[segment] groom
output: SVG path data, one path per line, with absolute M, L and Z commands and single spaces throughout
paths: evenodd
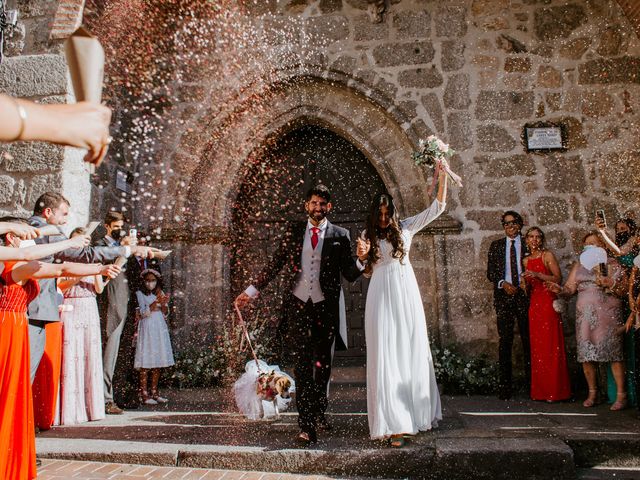
M 239 307 L 244 307 L 283 270 L 289 275 L 289 288 L 285 292 L 286 320 L 291 340 L 291 354 L 294 361 L 294 372 L 300 431 L 297 440 L 306 445 L 317 442 L 316 427 L 330 429 L 324 416 L 328 404 L 327 388 L 330 378 L 332 349 L 335 341 L 347 341 L 339 336 L 339 304 L 341 289 L 340 274 L 353 283 L 365 268 L 361 262 L 355 262 L 351 255 L 351 245 L 348 231 L 329 222 L 326 217 L 332 208 L 330 192 L 325 185 L 318 185 L 307 192 L 305 206 L 308 217 L 307 221 L 290 224 L 280 244 L 269 262 L 253 283 L 236 300 Z M 365 259 L 366 254 L 358 241 L 360 258 Z

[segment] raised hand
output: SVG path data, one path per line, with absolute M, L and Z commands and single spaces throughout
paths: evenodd
M 40 237 L 40 230 L 27 224 L 10 222 L 1 222 L 3 231 L 12 233 L 16 236 L 23 240 L 31 240 Z
M 245 307 L 251 303 L 252 299 L 246 292 L 244 292 L 237 296 L 235 300 L 235 304 L 241 309 L 245 308 Z
M 357 238 L 357 254 L 358 258 L 362 261 L 366 260 L 370 249 L 370 242 L 369 240 L 365 240 L 361 238 Z
M 112 264 L 108 265 L 103 265 L 101 271 L 101 275 L 106 276 L 111 279 L 113 279 L 117 277 L 121 272 L 122 271 L 121 267 L 115 264 Z
M 152 248 L 150 247 L 143 246 L 139 246 L 135 245 L 137 246 L 130 246 L 131 252 L 134 255 L 138 256 L 142 258 L 146 258 L 150 259 L 154 258 L 154 253 Z
M 74 235 L 69 241 L 71 245 L 71 248 L 82 248 L 90 245 L 91 239 L 91 237 L 87 235 Z
M 55 105 L 56 109 L 61 121 L 60 125 L 66 126 L 61 131 L 62 137 L 59 142 L 65 144 L 87 149 L 88 151 L 84 158 L 85 162 L 99 165 L 104 158 L 111 140 L 108 129 L 111 118 L 111 111 L 107 106 L 83 102 L 75 104 Z

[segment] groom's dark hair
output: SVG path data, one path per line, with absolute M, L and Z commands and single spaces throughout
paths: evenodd
M 322 184 L 317 184 L 308 190 L 306 196 L 306 201 L 309 201 L 313 195 L 319 196 L 328 202 L 332 201 L 331 200 L 331 195 L 328 188 Z

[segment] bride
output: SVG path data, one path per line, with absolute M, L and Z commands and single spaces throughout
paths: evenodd
M 414 235 L 440 215 L 444 211 L 447 188 L 447 175 L 440 169 L 437 197 L 429 208 L 413 217 L 399 221 L 392 197 L 387 194 L 380 194 L 375 197 L 367 223 L 367 228 L 359 240 L 368 250 L 366 270 L 371 276 L 365 311 L 365 330 L 367 350 L 367 404 L 370 435 L 372 439 L 389 439 L 391 447 L 403 447 L 405 443 L 403 435 L 431 429 L 442 417 L 440 400 L 427 333 L 425 315 L 417 282 L 409 258 L 411 242 Z

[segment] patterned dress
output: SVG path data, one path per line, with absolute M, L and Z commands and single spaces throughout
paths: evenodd
M 63 345 L 59 423 L 65 425 L 105 419 L 103 368 L 100 323 L 93 277 L 85 277 L 65 292 L 64 305 L 72 306 L 72 310 L 63 312 Z
M 39 287 L 37 281 L 29 280 L 23 286 L 13 282 L 11 273 L 16 262 L 6 262 L 1 277 L 3 285 L 0 297 L 0 477 L 4 480 L 23 480 L 36 478 L 35 451 L 35 433 L 31 384 L 30 379 L 27 304 L 39 294 Z
M 579 264 L 575 278 L 578 294 L 576 311 L 577 362 L 602 362 L 623 361 L 623 323 L 622 313 L 623 303 L 621 299 L 599 287 L 595 283 L 596 275 Z M 609 270 L 615 279 L 622 277 L 622 269 L 615 260 L 609 259 Z

